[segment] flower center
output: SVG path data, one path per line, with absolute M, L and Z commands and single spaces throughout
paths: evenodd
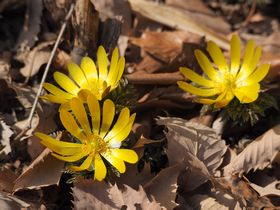
M 236 88 L 236 78 L 232 75 L 229 73 L 225 73 L 224 72 L 223 77 L 221 81 L 216 83 L 216 87 L 219 92 L 224 92 L 226 90 L 232 90 Z
M 108 146 L 106 142 L 105 142 L 103 138 L 102 139 L 99 135 L 95 135 L 93 134 L 89 136 L 87 140 L 88 140 L 85 144 L 85 148 L 89 149 L 91 154 L 101 153 L 105 152 L 108 148 Z

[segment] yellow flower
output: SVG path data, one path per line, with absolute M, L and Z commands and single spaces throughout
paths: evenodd
M 50 92 L 50 93 L 42 97 L 54 103 L 64 104 L 64 105 L 69 107 L 69 100 L 74 97 L 79 97 L 82 101 L 86 101 L 88 93 L 92 93 L 98 100 L 100 100 L 107 95 L 107 94 L 118 86 L 118 83 L 122 76 L 124 70 L 125 62 L 124 56 L 119 59 L 119 55 L 117 47 L 114 50 L 111 59 L 109 71 L 108 70 L 108 59 L 105 50 L 102 46 L 99 46 L 97 53 L 97 61 L 98 69 L 95 64 L 89 57 L 85 57 L 82 59 L 80 67 L 76 64 L 71 61 L 68 65 L 68 70 L 71 78 L 64 74 L 60 72 L 55 72 L 53 76 L 57 83 L 62 89 L 59 88 L 52 84 L 48 83 L 44 83 L 44 88 Z
M 92 94 L 89 94 L 86 101 L 86 109 L 81 100 L 74 98 L 70 100 L 70 104 L 73 115 L 68 111 L 64 109 L 61 109 L 60 114 L 61 121 L 66 130 L 77 140 L 77 143 L 73 143 L 57 140 L 45 134 L 37 132 L 35 135 L 41 139 L 41 143 L 53 151 L 52 155 L 61 160 L 68 162 L 84 161 L 78 166 L 70 166 L 70 170 L 77 171 L 87 170 L 91 171 L 94 170 L 94 178 L 100 181 L 105 178 L 107 171 L 103 158 L 116 168 L 120 173 L 124 173 L 126 169 L 124 162 L 135 163 L 138 161 L 138 157 L 135 151 L 128 149 L 120 149 L 121 143 L 126 139 L 130 132 L 136 115 L 132 114 L 130 117 L 130 112 L 128 108 L 124 108 L 122 109 L 116 122 L 112 125 L 115 114 L 115 105 L 111 100 L 107 99 L 103 104 L 102 111 L 98 101 Z M 86 110 L 89 110 L 91 118 L 91 123 L 89 122 Z
M 195 56 L 201 68 L 207 77 L 203 77 L 188 68 L 180 68 L 180 72 L 187 78 L 198 85 L 199 88 L 182 81 L 177 81 L 180 88 L 195 95 L 199 96 L 196 101 L 203 104 L 214 104 L 215 107 L 220 108 L 225 106 L 236 96 L 241 103 L 250 103 L 256 100 L 258 97 L 260 86 L 259 82 L 265 77 L 269 69 L 269 64 L 262 64 L 257 68 L 261 53 L 261 47 L 255 47 L 255 43 L 252 39 L 247 43 L 244 54 L 243 62 L 241 64 L 241 50 L 240 41 L 237 35 L 233 35 L 230 45 L 231 46 L 230 53 L 230 64 L 229 66 L 220 48 L 213 42 L 209 41 L 207 45 L 207 49 L 215 65 L 213 65 L 204 53 L 199 50 L 195 50 Z

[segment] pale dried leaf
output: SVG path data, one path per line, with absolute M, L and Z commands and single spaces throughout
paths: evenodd
M 203 162 L 211 174 L 215 173 L 216 169 L 220 166 L 223 160 L 223 157 L 227 150 L 225 143 L 215 131 L 215 130 L 200 124 L 199 124 L 178 118 L 161 118 L 157 120 L 157 123 L 161 125 L 165 125 L 168 129 L 167 135 L 168 141 L 177 141 L 181 146 L 185 148 L 187 152 L 195 156 L 201 161 Z M 173 155 L 176 156 L 176 154 L 174 154 L 170 157 L 173 158 Z
M 130 209 L 136 209 L 137 207 L 144 210 L 147 209 L 151 209 L 155 210 L 166 209 L 162 207 L 154 200 L 153 196 L 150 200 L 143 189 L 141 185 L 140 185 L 138 190 L 137 191 L 130 187 L 126 185 L 124 185 L 124 189 L 120 190 L 116 184 L 113 186 L 108 190 L 109 196 L 114 203 L 118 208 L 119 209 L 125 208 Z
M 7 194 L 3 192 L 0 192 L 0 209 L 3 210 L 10 210 L 25 209 L 30 207 L 31 206 L 27 203 L 21 200 L 14 196 Z
M 279 196 L 280 194 L 280 189 L 277 189 L 276 186 L 279 185 L 280 185 L 280 181 L 275 180 L 275 181 L 270 183 L 264 187 L 257 185 L 253 183 L 250 183 L 250 186 L 260 194 L 260 196 L 272 195 L 276 195 Z
M 64 162 L 59 160 L 52 156 L 50 151 L 49 149 L 45 149 L 31 164 L 15 181 L 15 183 L 13 191 L 15 191 L 26 188 L 31 189 L 37 188 L 45 186 L 56 185 L 59 183 L 60 177 L 64 166 Z
M 228 34 L 231 32 L 230 28 L 230 24 L 224 20 L 225 19 L 221 16 L 215 15 L 216 14 L 212 11 L 205 4 L 202 0 L 190 1 L 186 4 L 185 0 L 167 0 L 166 4 L 174 6 L 183 10 L 183 11 L 194 19 L 201 24 L 206 26 L 212 29 L 213 30 L 223 34 Z
M 137 191 L 127 185 L 123 185 L 123 189 L 119 189 L 117 185 L 111 186 L 110 184 L 103 182 L 98 182 L 91 180 L 80 180 L 74 184 L 73 193 L 74 199 L 74 203 L 75 209 L 87 209 L 98 210 L 103 209 L 101 210 L 114 209 L 121 209 L 127 207 L 127 209 L 161 209 L 160 205 L 152 198 L 150 201 L 140 184 L 139 190 Z
M 210 197 L 207 195 L 202 195 L 198 194 L 193 196 L 189 199 L 191 201 L 190 204 L 194 209 L 207 209 L 223 210 L 227 210 L 229 209 L 225 206 L 217 202 L 214 198 Z
M 110 186 L 110 185 L 104 182 L 100 182 L 92 180 L 89 180 L 81 179 L 74 183 L 74 187 L 72 188 L 73 192 L 74 202 L 73 201 L 74 207 L 75 209 L 80 210 L 107 210 L 111 209 L 113 210 L 118 208 L 115 205 L 108 196 L 108 194 L 107 190 L 109 190 Z
M 158 202 L 163 206 L 168 209 L 172 209 L 176 207 L 178 204 L 176 204 L 175 200 L 177 193 L 177 180 L 181 170 L 185 168 L 184 164 L 181 163 L 164 169 L 159 172 L 153 179 L 144 186 L 144 188 L 147 193 L 148 194 L 153 196 L 157 202 Z
M 206 39 L 215 41 L 217 44 L 225 49 L 229 49 L 229 43 L 223 35 L 217 33 L 211 29 L 201 24 L 194 19 L 190 14 L 186 14 L 185 11 L 180 10 L 171 6 L 160 4 L 153 2 L 142 0 L 129 0 L 129 4 L 130 3 L 133 10 L 148 18 L 166 25 L 170 27 L 177 28 L 189 31 L 197 34 L 206 37 Z M 171 14 L 173 15 L 166 15 Z
M 269 130 L 261 136 L 256 139 L 245 148 L 230 164 L 225 167 L 225 172 L 230 173 L 241 174 L 249 172 L 251 170 L 263 169 L 270 165 L 273 160 L 280 151 L 280 125 L 277 125 Z
M 14 133 L 6 123 L 2 120 L 0 122 L 1 129 L 0 127 L 1 137 L 0 141 L 2 146 L 4 146 L 4 147 L 0 152 L 0 154 L 3 153 L 6 155 L 10 153 L 11 151 L 10 138 L 13 134 Z
M 208 195 L 195 194 L 197 195 L 192 196 L 187 200 L 189 201 L 188 203 L 194 208 L 192 209 L 203 210 L 205 209 L 210 210 L 241 210 L 241 208 L 239 207 L 229 208 L 229 206 L 223 204 L 216 200 L 216 198 Z M 226 199 L 232 200 L 231 196 Z M 225 194 L 224 196 L 226 196 Z
M 34 76 L 40 69 L 40 68 L 42 65 L 47 63 L 50 57 L 51 52 L 47 49 L 46 48 L 54 44 L 54 41 L 47 41 L 49 42 L 44 42 L 35 47 L 30 51 L 25 51 L 20 54 L 17 55 L 17 59 L 24 63 L 26 65 L 20 69 L 20 72 L 23 76 L 28 78 Z

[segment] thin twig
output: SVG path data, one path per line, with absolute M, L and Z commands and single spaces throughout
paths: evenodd
M 27 130 L 31 128 L 33 116 L 34 116 L 35 110 L 37 106 L 38 101 L 42 91 L 44 82 L 45 82 L 49 69 L 57 48 L 59 44 L 66 27 L 67 23 L 73 12 L 74 8 L 74 4 L 72 4 L 68 12 L 62 25 L 58 36 L 54 46 L 51 53 L 50 57 L 44 71 L 39 88 L 30 113 L 28 119 L 27 123 L 27 127 L 20 132 L 20 134 L 14 139 L 19 139 L 19 136 L 23 136 Z
M 157 73 L 153 74 L 145 73 L 136 73 L 125 75 L 129 82 L 133 84 L 153 85 L 168 85 L 175 84 L 180 80 L 185 80 L 185 79 L 179 72 L 175 72 L 173 73 Z

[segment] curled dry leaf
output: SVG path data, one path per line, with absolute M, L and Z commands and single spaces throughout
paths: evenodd
M 17 55 L 17 59 L 25 64 L 25 66 L 20 69 L 20 72 L 24 77 L 29 78 L 35 75 L 40 69 L 40 67 L 48 62 L 51 52 L 46 48 L 54 44 L 54 41 L 49 41 L 40 44 L 32 49 L 31 51 L 26 51 L 22 52 Z
M 270 165 L 279 152 L 280 150 L 280 125 L 277 125 L 269 130 L 261 136 L 248 145 L 237 157 L 232 160 L 230 164 L 226 166 L 224 170 L 226 174 L 232 173 L 237 174 L 241 174 L 249 172 L 251 170 L 263 169 Z
M 28 188 L 29 189 L 39 188 L 40 187 L 53 185 L 57 185 L 59 182 L 62 171 L 63 170 L 64 162 L 59 160 L 52 156 L 50 151 L 49 149 L 45 149 L 27 168 L 15 181 L 15 184 L 13 190 L 14 192 L 19 190 Z

